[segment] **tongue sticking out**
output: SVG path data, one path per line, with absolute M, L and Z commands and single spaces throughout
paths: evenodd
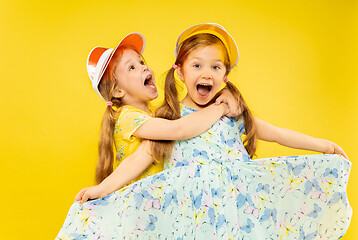
M 198 93 L 200 96 L 204 96 L 208 95 L 211 90 L 212 87 L 210 86 L 203 85 L 199 84 L 198 86 L 197 84 L 197 89 Z

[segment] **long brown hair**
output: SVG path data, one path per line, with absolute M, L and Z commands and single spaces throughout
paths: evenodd
M 231 65 L 227 50 L 221 40 L 217 37 L 211 34 L 202 33 L 193 36 L 185 40 L 182 44 L 180 48 L 176 59 L 175 64 L 179 66 L 183 66 L 184 62 L 191 53 L 200 47 L 218 44 L 221 45 L 225 52 L 224 63 L 226 70 L 225 77 L 231 72 Z M 165 83 L 165 96 L 163 105 L 156 110 L 156 117 L 159 117 L 173 120 L 181 117 L 180 107 L 174 74 L 175 69 L 170 68 L 166 76 Z M 253 116 L 239 90 L 231 82 L 227 82 L 226 87 L 232 94 L 238 98 L 240 106 L 243 110 L 243 114 L 245 127 L 245 135 L 244 144 L 247 151 L 252 158 L 255 155 L 257 138 L 255 125 Z M 158 160 L 162 160 L 170 158 L 174 141 L 152 141 L 152 149 L 153 157 Z
M 117 64 L 120 60 L 122 56 L 125 49 L 131 49 L 135 51 L 140 55 L 140 53 L 133 47 L 129 45 L 118 47 L 110 62 L 99 84 L 98 88 L 103 98 L 107 101 L 111 101 L 113 104 L 113 106 L 107 106 L 103 116 L 101 129 L 100 133 L 98 149 L 99 153 L 98 158 L 96 169 L 96 175 L 95 179 L 97 184 L 101 182 L 108 176 L 113 172 L 113 167 L 114 155 L 113 151 L 114 137 L 114 126 L 119 114 L 120 108 L 123 104 L 121 99 L 113 96 L 115 90 L 118 85 L 118 77 L 114 74 Z

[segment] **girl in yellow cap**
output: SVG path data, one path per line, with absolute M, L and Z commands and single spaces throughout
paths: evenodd
M 243 109 L 242 116 L 235 118 L 223 117 L 204 133 L 192 139 L 154 144 L 151 152 L 156 159 L 166 158 L 164 171 L 141 180 L 107 196 L 73 208 L 63 228 L 67 236 L 87 238 L 132 239 L 305 239 L 339 239 L 349 227 L 352 212 L 347 198 L 346 189 L 351 164 L 343 150 L 336 144 L 326 140 L 311 137 L 291 130 L 276 127 L 253 116 L 236 87 L 228 81 L 227 76 L 236 63 L 239 56 L 236 43 L 223 27 L 217 24 L 199 24 L 184 31 L 178 39 L 176 50 L 176 60 L 166 79 L 166 96 L 165 103 L 157 112 L 157 116 L 176 119 L 198 111 L 211 101 L 224 81 L 233 94 L 240 97 Z M 328 154 L 251 159 L 255 152 L 257 138 L 268 141 L 273 141 L 286 146 L 323 152 Z M 176 92 L 174 74 L 175 70 L 189 92 L 180 104 Z M 90 220 L 84 227 L 84 220 L 74 218 L 75 212 L 83 214 L 84 209 L 91 209 Z M 145 157 L 150 148 L 144 146 L 135 153 L 136 157 Z M 246 134 L 244 141 L 239 137 Z

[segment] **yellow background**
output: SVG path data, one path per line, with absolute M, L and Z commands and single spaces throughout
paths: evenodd
M 355 0 L 249 1 L 142 1 L 78 1 L 74 0 L 50 1 L 0 0 L 0 68 L 1 76 L 0 99 L 1 118 L 0 147 L 1 170 L 0 225 L 0 239 L 54 239 L 61 227 L 76 193 L 82 188 L 93 184 L 100 122 L 106 106 L 91 88 L 85 65 L 88 52 L 95 46 L 115 47 L 123 36 L 134 31 L 141 32 L 146 37 L 147 43 L 144 57 L 155 72 L 159 90 L 162 97 L 163 73 L 173 64 L 175 42 L 180 33 L 189 26 L 204 22 L 216 22 L 224 26 L 237 41 L 240 52 L 240 61 L 229 78 L 237 84 L 255 115 L 275 125 L 290 128 L 314 136 L 327 139 L 337 143 L 345 150 L 353 164 L 348 190 L 350 204 L 356 210 L 358 180 L 355 162 L 358 158 L 358 125 L 357 42 L 357 4 Z M 259 142 L 258 157 L 309 154 L 313 152 L 290 149 L 273 144 Z M 352 223 L 344 239 L 358 239 L 358 222 L 354 215 Z

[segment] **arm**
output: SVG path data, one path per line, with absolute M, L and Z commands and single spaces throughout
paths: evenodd
M 239 116 L 242 111 L 237 100 L 228 89 L 223 89 L 219 94 L 221 95 L 216 100 L 215 105 L 213 104 L 201 110 L 176 120 L 171 120 L 160 118 L 153 118 L 144 123 L 132 134 L 141 138 L 155 140 L 179 140 L 188 139 L 197 136 L 205 131 L 210 127 L 224 115 L 230 116 Z
M 257 137 L 262 140 L 271 142 L 275 142 L 282 145 L 293 148 L 316 151 L 328 154 L 340 154 L 348 159 L 348 158 L 344 151 L 336 144 L 327 140 L 313 137 L 304 134 L 288 129 L 274 126 L 255 117 L 255 122 L 257 129 Z
M 137 177 L 146 169 L 152 164 L 153 160 L 150 154 L 151 152 L 150 145 L 149 141 L 143 141 L 134 153 L 123 160 L 117 168 L 105 179 L 99 184 L 95 186 L 82 189 L 75 198 L 75 202 L 80 200 L 81 205 L 89 199 L 94 199 L 104 197 L 113 192 L 121 188 Z
M 144 123 L 135 131 L 133 135 L 141 138 L 155 140 L 177 140 L 188 139 L 197 136 L 205 131 L 224 115 L 228 113 L 228 108 L 227 104 L 224 103 L 217 105 L 213 104 L 199 111 L 190 114 L 183 117 L 179 119 L 174 120 L 170 120 L 161 118 L 153 118 Z

